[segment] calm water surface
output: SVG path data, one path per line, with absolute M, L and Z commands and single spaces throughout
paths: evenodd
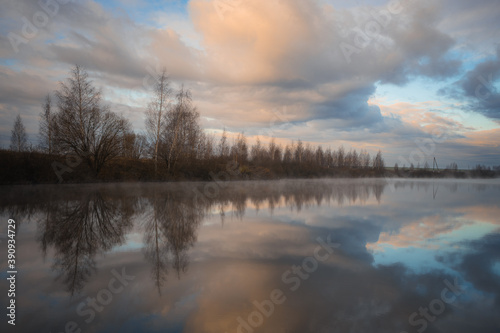
M 4 309 L 1 331 L 32 332 L 277 332 L 500 332 L 500 181 L 438 180 L 421 181 L 349 180 L 295 180 L 262 182 L 38 186 L 0 187 L 1 237 L 1 308 L 7 307 L 7 219 L 14 218 L 17 224 L 17 269 L 16 294 L 17 314 L 15 331 L 7 323 Z

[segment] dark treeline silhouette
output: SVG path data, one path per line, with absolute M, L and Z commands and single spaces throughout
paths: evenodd
M 264 145 L 258 137 L 251 147 L 243 132 L 230 138 L 225 130 L 217 137 L 204 131 L 200 125 L 200 114 L 193 103 L 191 91 L 183 86 L 177 91 L 173 90 L 165 68 L 159 73 L 145 112 L 145 133 L 136 133 L 128 120 L 112 111 L 103 101 L 101 91 L 94 86 L 86 70 L 77 65 L 72 68 L 70 77 L 54 93 L 55 98 L 48 94 L 42 104 L 39 127 L 39 144 L 36 149 L 28 144 L 22 119 L 18 115 L 12 131 L 10 151 L 0 150 L 0 156 L 3 160 L 0 184 L 115 181 L 214 180 L 214 174 L 226 173 L 229 167 L 232 171 L 226 179 L 264 179 L 314 177 L 372 177 L 389 176 L 412 177 L 493 177 L 500 174 L 500 170 L 479 166 L 471 172 L 460 171 L 455 163 L 437 173 L 426 164 L 423 168 L 411 166 L 401 168 L 396 164 L 393 170 L 387 169 L 381 151 L 372 156 L 365 150 L 325 149 L 321 146 L 313 146 L 300 140 L 284 145 L 278 144 L 274 138 Z
M 159 74 L 146 110 L 146 133 L 134 133 L 129 121 L 113 112 L 103 102 L 101 91 L 95 87 L 84 69 L 77 65 L 72 68 L 70 76 L 53 95 L 48 94 L 43 102 L 39 128 L 39 144 L 36 149 L 28 149 L 22 121 L 19 116 L 13 131 L 11 151 L 0 151 L 4 162 L 1 183 L 41 183 L 62 182 L 183 180 L 211 180 L 215 174 L 226 170 L 232 162 L 238 165 L 230 179 L 266 179 L 290 177 L 311 177 L 334 176 L 356 177 L 363 176 L 380 176 L 384 174 L 385 164 L 380 150 L 373 159 L 367 151 L 346 150 L 342 147 L 335 150 L 312 146 L 299 140 L 283 146 L 273 138 L 268 144 L 263 144 L 258 137 L 256 143 L 250 147 L 243 132 L 230 139 L 225 131 L 218 137 L 207 133 L 200 127 L 200 115 L 192 100 L 191 92 L 183 86 L 176 92 L 172 87 L 165 69 Z
M 422 168 L 418 164 L 416 168 L 412 163 L 409 167 L 405 166 L 401 167 L 396 163 L 392 170 L 387 170 L 385 174 L 406 178 L 492 178 L 500 176 L 500 166 L 490 167 L 478 164 L 475 168 L 466 170 L 460 170 L 455 162 L 448 164 L 445 169 L 430 168 L 428 163 L 426 162 Z

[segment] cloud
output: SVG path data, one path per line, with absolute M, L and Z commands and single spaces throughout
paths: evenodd
M 432 105 L 423 103 L 414 113 L 422 113 L 424 125 L 410 113 L 383 111 L 388 107 L 374 98 L 379 86 L 403 86 L 418 78 L 443 83 L 464 76 L 445 97 L 452 100 L 474 92 L 474 79 L 479 73 L 488 79 L 491 71 L 498 69 L 498 57 L 486 59 L 469 73 L 463 73 L 463 62 L 467 57 L 456 51 L 469 52 L 464 41 L 472 38 L 475 27 L 487 31 L 487 25 L 474 21 L 482 15 L 493 17 L 461 0 L 454 7 L 447 1 L 403 1 L 399 11 L 387 14 L 390 7 L 389 2 L 375 1 L 353 7 L 333 1 L 238 1 L 221 14 L 215 5 L 218 1 L 190 0 L 182 14 L 160 10 L 140 15 L 140 22 L 135 14 L 141 8 L 136 1 L 115 12 L 94 1 L 79 1 L 60 6 L 57 14 L 15 54 L 7 37 L 8 32 L 21 33 L 23 16 L 30 18 L 41 9 L 37 2 L 23 1 L 8 1 L 1 14 L 0 66 L 4 72 L 15 69 L 17 86 L 6 81 L 5 95 L 17 100 L 2 100 L 3 114 L 13 119 L 16 110 L 22 110 L 27 119 L 35 117 L 40 111 L 32 105 L 37 95 L 42 96 L 57 87 L 56 82 L 65 78 L 69 67 L 77 63 L 88 69 L 95 84 L 104 89 L 105 96 L 114 109 L 131 117 L 137 130 L 143 129 L 142 112 L 147 104 L 150 90 L 145 84 L 163 65 L 167 68 L 175 86 L 185 83 L 191 89 L 202 116 L 203 123 L 209 130 L 227 128 L 230 132 L 243 131 L 249 135 L 277 136 L 280 140 L 302 139 L 327 145 L 365 146 L 375 150 L 381 148 L 390 155 L 403 143 L 412 145 L 414 139 L 428 137 L 430 131 L 437 128 L 452 129 L 452 139 L 463 138 L 463 133 L 472 131 L 471 127 L 431 110 Z M 495 91 L 487 101 L 467 106 L 498 120 L 498 97 Z M 32 87 L 25 104 L 16 87 L 24 83 Z M 347 59 L 341 45 L 349 45 L 357 50 Z M 38 128 L 33 120 L 27 127 L 28 133 L 34 134 Z M 448 18 L 451 11 L 461 19 L 454 25 Z M 492 1 L 481 0 L 485 5 L 493 11 Z M 43 80 L 29 80 L 30 76 L 39 76 Z
M 500 46 L 497 47 L 496 54 L 493 59 L 489 59 L 479 63 L 472 69 L 466 72 L 464 76 L 459 80 L 449 89 L 443 89 L 441 93 L 447 95 L 463 100 L 467 103 L 467 109 L 472 111 L 481 113 L 488 117 L 495 119 L 500 119 L 500 93 L 496 86 L 500 79 Z

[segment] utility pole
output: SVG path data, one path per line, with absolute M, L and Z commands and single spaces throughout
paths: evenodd
M 433 172 L 438 172 L 439 170 L 439 168 L 435 157 L 434 156 L 433 165 Z

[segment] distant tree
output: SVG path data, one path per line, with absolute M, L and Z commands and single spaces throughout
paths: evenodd
M 352 167 L 352 150 L 350 151 L 345 154 L 344 161 L 344 165 L 349 168 Z
M 447 169 L 454 172 L 458 171 L 458 167 L 457 163 L 453 162 L 449 164 L 446 168 Z
M 11 132 L 11 139 L 10 150 L 19 152 L 26 151 L 28 148 L 26 130 L 25 132 L 25 127 L 22 121 L 22 119 L 19 114 L 16 118 L 13 128 Z
M 253 145 L 250 151 L 252 161 L 255 163 L 262 163 L 264 159 L 264 149 L 262 145 L 259 137 L 257 137 L 256 143 Z
M 293 157 L 292 150 L 293 148 L 289 145 L 287 144 L 284 151 L 283 158 L 283 163 L 288 164 L 292 162 Z
M 146 156 L 147 151 L 148 147 L 148 143 L 146 138 L 144 135 L 133 133 L 135 132 L 128 132 L 123 137 L 123 146 L 122 150 L 123 152 L 123 156 L 132 159 L 140 159 Z
M 338 168 L 339 166 L 339 152 L 334 150 L 331 153 L 331 167 L 334 168 Z
M 379 150 L 377 154 L 373 159 L 373 165 L 372 165 L 374 169 L 380 172 L 384 170 L 385 166 L 381 151 Z
M 267 153 L 271 161 L 275 162 L 277 158 L 277 154 L 276 154 L 278 147 L 275 142 L 275 138 L 273 137 L 270 142 L 268 146 Z
M 426 161 L 424 165 L 424 170 L 427 171 L 428 171 L 430 167 L 428 162 Z
M 398 175 L 399 175 L 399 168 L 398 163 L 395 163 L 394 168 L 395 173 Z
M 43 105 L 43 109 L 40 114 L 39 133 L 40 144 L 40 148 L 50 154 L 54 153 L 54 143 L 53 145 L 54 137 L 54 113 L 52 109 L 52 102 L 50 94 L 47 94 Z
M 413 172 L 415 169 L 414 165 L 412 162 L 410 165 L 410 172 Z
M 352 158 L 351 156 L 352 161 L 351 162 L 351 166 L 355 168 L 359 168 L 361 167 L 361 163 L 360 158 L 355 148 L 352 153 Z
M 274 154 L 272 155 L 272 159 L 274 163 L 282 163 L 283 157 L 283 149 L 281 145 L 279 144 L 280 145 L 276 145 L 276 147 L 274 151 Z
M 361 165 L 364 169 L 368 169 L 370 167 L 371 159 L 370 154 L 365 150 L 361 150 L 359 157 Z
M 248 158 L 248 146 L 247 144 L 245 135 L 241 132 L 238 136 L 231 149 L 231 154 L 234 161 L 239 164 L 243 164 L 247 162 Z
M 333 166 L 333 154 L 331 149 L 330 147 L 326 150 L 325 155 L 325 164 L 327 168 L 332 168 Z
M 215 139 L 213 135 L 206 134 L 202 132 L 200 135 L 200 138 L 198 144 L 198 149 L 197 149 L 199 154 L 198 158 L 201 159 L 208 160 L 217 155 L 216 152 L 217 148 L 215 145 Z
M 227 138 L 227 133 L 225 127 L 221 136 L 217 150 L 218 150 L 218 155 L 223 158 L 225 158 L 229 157 L 230 150 Z
M 88 74 L 82 67 L 77 65 L 72 68 L 71 74 L 66 83 L 62 82 L 56 94 L 58 101 L 58 112 L 54 118 L 54 141 L 59 151 L 63 153 L 73 153 L 85 160 L 96 176 L 107 162 L 122 153 L 122 139 L 125 134 L 130 131 L 130 124 L 126 119 L 110 111 L 109 106 L 103 105 L 101 92 L 95 88 L 89 79 Z
M 318 146 L 315 153 L 315 161 L 318 166 L 324 166 L 325 164 L 325 155 L 321 146 Z
M 303 142 L 299 139 L 296 146 L 295 145 L 294 158 L 295 162 L 300 163 L 298 164 L 302 163 L 302 161 L 304 153 L 304 147 Z
M 155 164 L 155 174 L 157 171 L 158 160 L 161 137 L 167 125 L 167 112 L 171 109 L 172 95 L 173 91 L 170 87 L 170 83 L 166 69 L 164 67 L 157 77 L 157 81 L 154 87 L 152 99 L 148 105 L 146 112 L 146 119 L 145 121 L 147 137 L 150 145 L 152 149 L 152 153 Z
M 341 168 L 346 166 L 345 163 L 345 151 L 343 146 L 342 146 L 338 149 L 337 154 L 337 166 Z

